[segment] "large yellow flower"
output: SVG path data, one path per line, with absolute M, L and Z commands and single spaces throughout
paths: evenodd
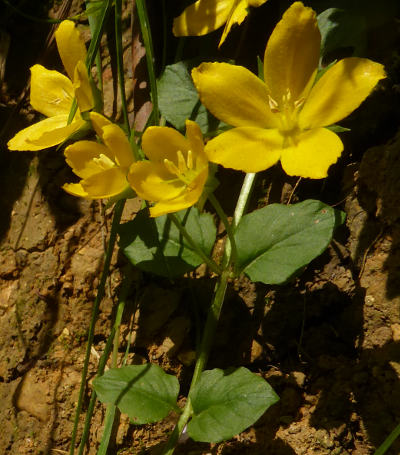
M 33 108 L 48 118 L 38 122 L 18 132 L 8 143 L 9 150 L 26 150 L 35 151 L 50 147 L 61 143 L 73 133 L 80 129 L 85 123 L 81 116 L 81 112 L 87 111 L 93 108 L 94 103 L 87 70 L 85 65 L 86 53 L 86 48 L 79 32 L 72 21 L 66 20 L 61 23 L 55 34 L 58 49 L 60 56 L 69 78 L 57 71 L 49 70 L 38 64 L 31 67 L 31 84 L 30 101 Z M 72 121 L 69 125 L 68 119 L 75 96 L 79 107 Z
M 126 177 L 130 166 L 134 161 L 134 155 L 128 140 L 122 129 L 98 113 L 92 112 L 89 117 L 96 132 L 104 144 L 86 140 L 76 142 L 65 148 L 66 161 L 77 176 L 81 178 L 80 183 L 68 183 L 63 186 L 64 190 L 73 195 L 89 199 L 98 199 L 115 197 L 124 194 L 130 187 Z
M 362 103 L 385 73 L 382 65 L 363 58 L 344 58 L 329 68 L 315 84 L 320 50 L 320 36 L 315 11 L 296 1 L 285 13 L 273 32 L 267 44 L 264 59 L 264 83 L 245 68 L 224 63 L 203 63 L 191 73 L 203 104 L 218 118 L 235 127 L 209 141 L 205 150 L 210 160 L 223 166 L 247 172 L 258 172 L 270 167 L 280 159 L 283 168 L 287 174 L 311 178 L 326 178 L 329 166 L 337 161 L 343 149 L 343 144 L 335 133 L 324 127 L 334 124 L 348 115 Z
M 224 30 L 220 41 L 219 46 L 224 42 L 232 26 L 236 23 L 240 25 L 246 17 L 250 6 L 255 7 L 260 6 L 268 0 L 198 0 L 186 8 L 180 16 L 174 19 L 173 28 L 173 32 L 175 36 L 199 36 L 207 34 L 219 28 L 225 24 Z
M 145 130 L 142 139 L 142 148 L 149 161 L 142 161 L 134 163 L 131 167 L 128 175 L 128 179 L 132 187 L 140 197 L 152 202 L 157 202 L 154 206 L 150 208 L 150 215 L 154 217 L 184 209 L 193 205 L 199 200 L 208 176 L 208 161 L 204 151 L 204 145 L 201 130 L 194 121 L 186 120 L 186 137 L 170 127 L 150 127 Z

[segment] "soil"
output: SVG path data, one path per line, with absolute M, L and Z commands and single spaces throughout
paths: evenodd
M 399 21 L 373 31 L 379 40 L 370 46 L 370 57 L 385 63 L 389 77 L 345 124 L 353 130 L 343 135 L 346 152 L 325 181 L 300 181 L 285 176 L 278 167 L 262 173 L 258 179 L 252 208 L 271 202 L 287 202 L 294 189 L 292 203 L 308 198 L 319 199 L 346 211 L 346 225 L 339 229 L 328 251 L 311 263 L 300 277 L 281 288 L 254 284 L 243 278 L 230 284 L 208 368 L 243 365 L 267 379 L 281 398 L 256 424 L 231 440 L 220 444 L 181 443 L 176 454 L 371 455 L 400 421 L 400 210 L 397 197 L 400 191 L 400 76 L 400 59 L 394 50 L 400 41 Z M 52 44 L 43 47 L 51 28 L 46 24 L 30 21 L 2 5 L 0 28 L 1 43 L 10 38 L 9 51 L 0 55 L 1 93 L 0 105 L 1 131 L 0 309 L 0 454 L 68 454 L 91 311 L 102 266 L 112 211 L 99 201 L 78 200 L 62 191 L 61 185 L 73 177 L 58 149 L 36 153 L 8 152 L 6 142 L 16 131 L 40 118 L 30 109 L 27 95 L 28 69 L 37 60 L 50 67 L 58 61 Z M 121 358 L 133 326 L 134 339 L 129 356 L 130 362 L 153 361 L 180 378 L 182 397 L 187 391 L 193 364 L 196 341 L 212 287 L 202 270 L 174 282 L 133 270 L 133 287 L 121 332 Z M 110 453 L 131 454 L 156 454 L 178 417 L 172 414 L 158 424 L 134 426 L 121 414 Z M 89 370 L 88 390 L 84 405 L 86 411 L 93 379 L 112 324 L 118 287 L 126 260 L 115 252 L 106 296 L 101 305 Z M 221 170 L 218 196 L 229 214 L 232 210 L 231 193 L 241 185 L 241 174 Z M 86 453 L 95 455 L 102 432 L 104 407 L 97 402 Z M 118 105 L 113 105 L 113 86 L 110 59 L 105 58 L 106 111 L 118 118 Z M 61 15 L 64 3 L 31 7 L 34 15 Z M 122 219 L 129 221 L 138 209 L 139 200 L 128 200 Z M 393 455 L 400 453 L 399 440 L 387 453 Z M 126 85 L 130 96 L 135 85 L 129 78 Z M 148 111 L 148 102 L 141 102 L 143 117 Z M 74 2 L 71 11 L 79 11 L 79 2 Z M 83 428 L 81 417 L 78 439 Z M 127 45 L 126 58 L 132 53 Z

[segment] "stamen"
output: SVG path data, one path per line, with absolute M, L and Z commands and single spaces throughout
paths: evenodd
M 269 95 L 268 96 L 269 107 L 270 107 L 272 113 L 278 113 L 280 112 L 278 103 Z
M 184 157 L 181 151 L 180 150 L 177 152 L 178 162 L 178 167 L 181 174 L 185 173 L 188 169 L 188 168 L 185 161 Z
M 103 154 L 100 154 L 99 157 L 93 158 L 93 160 L 100 168 L 106 170 L 116 166 L 115 165 L 115 164 L 110 158 Z
M 305 101 L 305 97 L 303 97 L 299 99 L 294 102 L 294 106 L 296 109 L 301 107 L 303 105 Z
M 179 177 L 181 173 L 177 166 L 171 161 L 167 159 L 164 159 L 164 164 L 169 172 Z
M 191 150 L 188 151 L 187 160 L 187 167 L 189 170 L 193 169 L 193 155 Z

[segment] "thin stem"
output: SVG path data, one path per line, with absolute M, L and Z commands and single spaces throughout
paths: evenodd
M 179 230 L 182 235 L 189 244 L 192 249 L 201 257 L 204 263 L 215 273 L 219 275 L 222 271 L 220 267 L 213 260 L 207 256 L 201 248 L 199 248 L 197 244 L 192 238 L 185 228 L 174 214 L 170 213 L 169 212 L 168 217 L 174 224 Z
M 82 455 L 84 451 L 89 434 L 91 419 L 94 411 L 94 407 L 96 402 L 97 394 L 93 388 L 91 395 L 88 407 L 85 418 L 85 422 L 81 440 L 79 447 L 78 455 Z M 113 328 L 109 337 L 108 338 L 104 351 L 100 358 L 98 368 L 97 375 L 101 376 L 104 372 L 106 362 L 111 351 L 112 346 L 114 338 L 114 328 Z
M 234 236 L 234 231 L 233 231 L 231 223 L 229 223 L 228 219 L 223 209 L 218 201 L 215 197 L 213 193 L 208 195 L 208 198 L 215 209 L 219 217 L 224 225 L 229 239 L 231 252 L 231 261 L 234 265 L 237 257 L 237 251 L 236 244 Z
M 70 449 L 69 454 L 73 455 L 75 450 L 75 444 L 80 413 L 82 408 L 83 400 L 91 350 L 93 342 L 95 325 L 97 320 L 100 304 L 104 296 L 105 290 L 105 286 L 109 271 L 117 235 L 117 230 L 125 203 L 125 200 L 119 200 L 115 206 L 114 213 L 110 235 L 99 285 L 98 284 L 97 294 L 94 302 L 88 334 L 88 338 L 84 363 L 82 371 L 80 388 L 76 410 L 73 429 L 71 437 Z
M 217 284 L 216 287 L 213 301 L 209 310 L 203 334 L 203 336 L 192 379 L 189 392 L 189 396 L 186 402 L 185 406 L 176 426 L 173 431 L 161 455 L 172 455 L 179 439 L 179 437 L 187 423 L 193 412 L 190 399 L 190 392 L 198 382 L 207 362 L 212 343 L 217 326 L 225 296 L 229 275 L 229 271 L 225 270 L 221 275 Z
M 214 335 L 216 331 L 224 300 L 230 273 L 229 270 L 232 259 L 232 250 L 228 241 L 226 244 L 226 264 L 225 268 L 219 277 L 216 287 L 213 301 L 209 309 L 201 343 L 196 362 L 186 404 L 176 426 L 170 436 L 168 440 L 162 455 L 172 455 L 177 444 L 181 434 L 193 412 L 190 400 L 190 394 L 194 387 L 197 383 L 206 365 L 209 355 Z M 235 228 L 243 215 L 250 197 L 254 181 L 255 174 L 246 174 L 234 213 L 234 218 L 231 227 Z M 229 246 L 229 251 L 227 251 L 227 246 Z
M 255 173 L 247 173 L 245 177 L 237 203 L 234 214 L 233 221 L 233 227 L 236 228 L 245 211 L 247 207 L 248 203 L 253 187 L 256 175 Z
M 153 119 L 155 124 L 159 126 L 160 117 L 159 112 L 158 101 L 157 88 L 154 65 L 154 55 L 150 25 L 147 13 L 146 5 L 144 0 L 136 0 L 136 6 L 138 14 L 144 46 L 146 51 L 146 60 L 149 77 L 151 96 L 153 107 Z
M 381 445 L 375 452 L 374 455 L 382 455 L 386 453 L 386 452 L 400 435 L 400 425 L 399 423 L 396 427 L 389 435 Z
M 117 66 L 118 80 L 120 92 L 121 100 L 121 105 L 124 121 L 125 128 L 129 138 L 130 136 L 130 129 L 126 96 L 125 87 L 124 69 L 123 62 L 123 55 L 122 32 L 121 26 L 122 22 L 122 0 L 115 0 L 115 28 L 116 48 Z

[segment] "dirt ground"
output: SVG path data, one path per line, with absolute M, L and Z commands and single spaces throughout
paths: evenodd
M 394 50 L 400 43 L 399 21 L 376 30 L 370 56 L 385 64 L 389 76 L 360 109 L 343 124 L 353 130 L 343 135 L 346 152 L 325 181 L 300 181 L 292 201 L 317 198 L 347 212 L 346 225 L 339 229 L 329 249 L 312 263 L 298 279 L 281 288 L 255 284 L 243 279 L 231 282 L 208 368 L 243 365 L 266 378 L 281 398 L 254 426 L 227 442 L 213 445 L 187 442 L 178 446 L 176 454 L 371 455 L 400 421 L 400 211 L 398 196 L 400 192 L 400 57 Z M 0 224 L 0 454 L 67 454 L 69 446 L 91 311 L 101 269 L 112 212 L 101 203 L 79 200 L 63 192 L 61 185 L 72 178 L 59 150 L 36 152 L 7 152 L 6 142 L 16 131 L 40 118 L 30 108 L 26 91 L 29 66 L 38 61 L 50 66 L 57 60 L 53 45 L 43 46 L 51 28 L 22 17 L 1 5 L 0 26 L 0 82 L 0 150 L 1 219 Z M 200 272 L 173 282 L 133 270 L 133 286 L 121 333 L 121 357 L 130 336 L 129 326 L 138 327 L 129 357 L 131 362 L 153 361 L 180 378 L 182 394 L 188 389 L 196 341 L 212 287 Z M 173 414 L 158 424 L 134 426 L 122 414 L 110 454 L 155 454 L 171 429 L 177 417 Z M 93 378 L 112 323 L 115 295 L 126 260 L 115 252 L 106 298 L 102 302 L 89 371 L 89 389 L 83 406 L 86 410 Z M 278 201 L 286 202 L 296 183 L 277 167 L 259 175 L 252 207 Z M 218 174 L 222 183 L 217 192 L 228 212 L 232 210 L 231 191 L 240 189 L 241 174 L 225 171 Z M 86 454 L 95 454 L 101 437 L 104 407 L 97 403 Z M 108 114 L 119 109 L 112 105 L 113 86 L 109 59 L 105 59 L 104 74 Z M 129 200 L 123 218 L 130 220 L 140 205 L 138 200 Z M 32 12 L 43 17 L 49 12 L 47 4 Z M 59 15 L 63 4 L 55 3 L 49 13 Z M 400 441 L 386 453 L 393 455 L 400 454 Z M 7 35 L 10 39 L 9 52 L 4 52 Z M 128 94 L 132 92 L 132 82 L 127 79 Z M 126 57 L 132 52 L 127 45 Z

